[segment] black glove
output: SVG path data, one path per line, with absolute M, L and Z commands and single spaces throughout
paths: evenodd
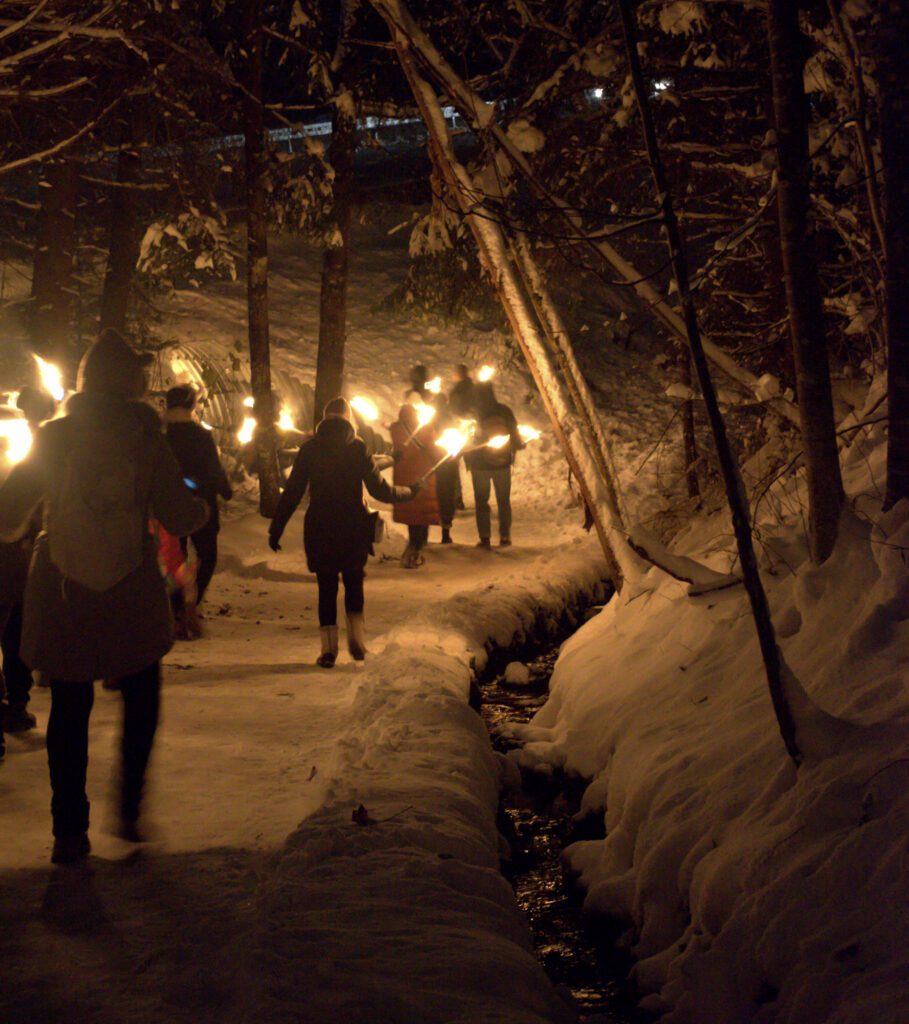
M 411 495 L 410 493 L 411 500 L 415 498 L 419 493 L 422 489 L 424 485 L 422 481 L 418 481 L 410 485 L 409 484 Z
M 392 458 L 394 463 L 396 463 L 402 459 L 404 454 L 402 450 L 394 450 L 392 453 Z
M 281 550 L 281 546 L 279 542 L 280 538 L 280 535 L 273 533 L 269 533 L 269 538 L 268 543 L 272 551 L 277 552 Z

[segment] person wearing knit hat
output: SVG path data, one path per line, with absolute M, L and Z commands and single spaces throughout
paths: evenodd
M 363 486 L 377 500 L 388 503 L 410 501 L 420 488 L 416 487 L 394 487 L 385 480 L 353 427 L 350 405 L 339 396 L 328 402 L 314 436 L 299 448 L 287 486 L 282 493 L 269 530 L 269 545 L 277 552 L 286 525 L 309 488 L 310 499 L 304 522 L 304 544 L 309 570 L 317 575 L 321 653 L 316 663 L 328 669 L 334 665 L 338 652 L 337 599 L 340 575 L 344 582 L 348 648 L 355 661 L 365 658 L 364 595 L 364 569 L 373 544 L 374 526 L 363 498 Z
M 44 502 L 44 527 L 35 544 L 25 590 L 22 641 L 22 660 L 50 680 L 51 709 L 47 732 L 54 842 L 52 861 L 59 864 L 75 863 L 89 854 L 89 803 L 86 792 L 89 720 L 96 679 L 117 679 L 124 705 L 118 835 L 129 842 L 142 842 L 139 816 L 145 773 L 157 726 L 160 695 L 160 660 L 173 644 L 173 623 L 148 519 L 153 516 L 175 537 L 199 530 L 209 514 L 206 504 L 193 496 L 162 433 L 158 413 L 141 400 L 145 390 L 145 364 L 118 332 L 105 331 L 86 353 L 79 370 L 79 392 L 68 401 L 65 414 L 40 426 L 28 456 L 15 466 L 0 490 L 0 540 L 12 542 L 22 535 L 36 506 Z

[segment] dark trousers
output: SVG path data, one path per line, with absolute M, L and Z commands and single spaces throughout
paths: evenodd
M 89 803 L 86 792 L 89 720 L 94 701 L 94 684 L 90 681 L 67 681 L 51 680 L 52 705 L 47 730 L 47 746 L 52 795 L 53 833 L 55 837 L 76 836 L 87 831 L 89 823 Z M 137 821 L 146 770 L 158 722 L 160 701 L 160 666 L 157 662 L 140 671 L 120 678 L 119 683 L 124 705 L 121 756 L 120 814 L 125 821 Z
M 9 608 L 5 626 L 0 633 L 0 645 L 2 649 L 3 665 L 2 672 L 6 688 L 6 697 L 9 703 L 23 706 L 28 703 L 32 682 L 31 672 L 20 657 L 23 606 L 19 603 Z M 0 612 L 0 624 L 4 614 Z
M 218 553 L 218 543 L 219 521 L 210 519 L 202 528 L 194 533 L 188 538 L 181 538 L 181 547 L 186 555 L 188 539 L 191 539 L 197 556 L 198 562 L 196 574 L 197 604 L 201 604 L 202 600 L 216 568 Z
M 491 535 L 491 515 L 489 502 L 491 486 L 494 488 L 498 513 L 500 539 L 510 539 L 512 516 L 510 501 L 511 477 L 511 466 L 492 470 L 473 469 L 472 473 L 478 533 L 481 539 L 489 539 Z
M 440 511 L 441 524 L 443 528 L 450 528 L 454 520 L 459 489 L 460 476 L 459 463 L 455 460 L 444 464 L 436 471 L 437 489 L 437 495 Z
M 408 525 L 408 539 L 410 547 L 417 551 L 421 550 L 428 540 L 429 527 L 424 525 Z
M 333 626 L 337 624 L 337 601 L 339 582 L 337 572 L 321 573 L 317 573 L 319 622 L 320 626 Z M 344 601 L 345 611 L 349 614 L 362 613 L 364 608 L 364 583 L 365 573 L 362 568 L 345 570 L 341 574 L 344 585 Z

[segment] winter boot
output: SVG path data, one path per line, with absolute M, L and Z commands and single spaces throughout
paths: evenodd
M 37 721 L 35 716 L 28 711 L 25 703 L 9 703 L 3 706 L 3 715 L 2 730 L 7 733 L 21 733 L 35 728 Z
M 321 667 L 326 668 L 330 668 L 334 666 L 338 652 L 338 629 L 337 625 L 320 627 L 321 646 L 322 648 L 321 653 L 316 663 Z
M 491 547 L 490 538 L 486 537 L 484 538 L 480 538 L 476 545 L 477 548 L 483 548 L 487 549 Z
M 452 544 L 451 532 L 450 527 L 442 527 L 441 544 Z
M 61 865 L 73 865 L 85 859 L 91 850 L 90 842 L 87 833 L 73 836 L 63 836 L 55 838 L 52 852 L 51 863 Z
M 416 552 L 410 544 L 408 544 L 401 556 L 401 567 L 407 569 L 414 568 L 414 560 Z
M 509 547 L 512 543 L 510 537 L 506 536 L 500 537 L 499 546 L 502 547 Z
M 358 613 L 348 613 L 346 618 L 347 626 L 347 638 L 349 654 L 357 661 L 364 661 L 366 653 L 364 616 L 362 612 Z

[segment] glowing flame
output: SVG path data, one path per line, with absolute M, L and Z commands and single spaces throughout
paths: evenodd
M 283 431 L 291 431 L 296 429 L 293 415 L 289 407 L 283 406 L 281 410 L 278 422 L 279 429 Z
M 244 419 L 241 427 L 237 434 L 238 441 L 243 445 L 249 444 L 253 439 L 254 433 L 258 422 L 253 417 L 247 416 Z
M 213 426 L 204 420 L 200 420 L 200 424 L 205 430 L 210 431 L 214 430 Z
M 34 356 L 38 367 L 42 386 L 57 402 L 61 402 L 65 396 L 65 390 L 63 386 L 62 373 L 58 367 L 46 361 L 36 354 Z
M 426 404 L 422 404 L 416 407 L 417 413 L 418 427 L 423 427 L 433 420 L 437 411 L 435 407 Z
M 6 439 L 6 460 L 13 465 L 23 460 L 31 448 L 33 437 L 29 424 L 23 419 L 0 420 L 0 438 Z
M 438 446 L 445 450 L 449 458 L 453 458 L 458 455 L 468 442 L 468 437 L 462 429 L 454 428 L 448 428 L 442 432 L 437 442 Z
M 373 401 L 365 397 L 357 395 L 350 400 L 351 407 L 365 420 L 370 421 L 376 421 L 380 415 L 377 407 Z
M 442 380 L 440 376 L 436 376 L 426 382 L 425 386 L 426 390 L 433 394 L 438 394 L 441 392 Z
M 251 409 L 254 407 L 255 401 L 253 396 L 248 396 L 244 398 L 242 403 L 245 408 Z
M 500 449 L 504 447 L 509 443 L 510 439 L 509 435 L 497 435 L 486 442 L 486 447 L 494 449 Z
M 519 434 L 522 440 L 526 443 L 539 439 L 541 435 L 540 430 L 528 425 L 522 424 L 518 426 Z
M 495 367 L 488 365 L 483 365 L 480 369 L 477 375 L 478 382 L 489 382 L 495 374 Z

